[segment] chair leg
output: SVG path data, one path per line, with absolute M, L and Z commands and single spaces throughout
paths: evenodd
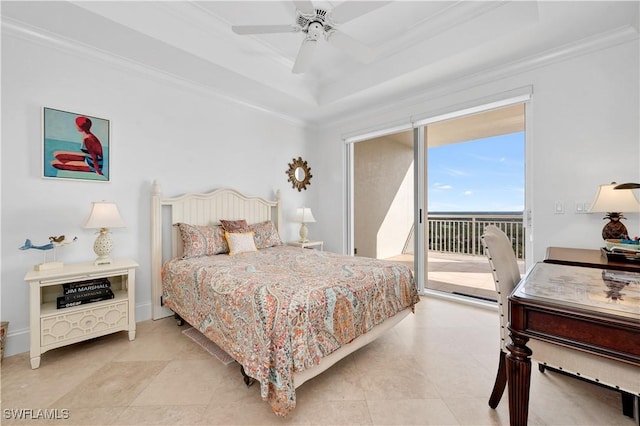
M 621 391 L 622 409 L 624 415 L 633 418 L 634 414 L 634 395 L 623 391 Z
M 622 410 L 624 415 L 633 419 L 634 417 L 635 406 L 637 403 L 638 411 L 636 420 L 639 426 L 640 426 L 640 397 L 633 394 L 622 391 L 621 390 Z
M 506 358 L 506 354 L 501 349 L 500 353 L 498 369 L 494 385 L 489 401 L 489 406 L 494 409 L 497 407 L 500 401 L 507 383 Z

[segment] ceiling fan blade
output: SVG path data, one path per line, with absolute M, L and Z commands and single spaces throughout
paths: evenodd
M 313 4 L 311 1 L 305 0 L 301 0 L 299 1 L 293 1 L 297 9 L 301 12 L 305 14 L 311 14 L 315 13 L 315 9 Z
M 300 31 L 300 28 L 293 25 L 241 25 L 237 26 L 232 26 L 232 31 L 237 34 L 244 35 L 253 34 L 276 33 L 280 33 L 295 32 Z
M 292 70 L 293 73 L 304 73 L 309 67 L 311 63 L 313 54 L 318 41 L 311 39 L 304 39 L 300 48 L 298 52 L 294 66 Z
M 335 47 L 341 49 L 354 58 L 363 63 L 368 63 L 374 60 L 376 54 L 374 50 L 344 33 L 337 30 L 332 30 L 327 36 L 327 41 Z
M 331 18 L 337 23 L 344 23 L 366 14 L 387 4 L 391 3 L 391 1 L 345 1 L 331 10 Z

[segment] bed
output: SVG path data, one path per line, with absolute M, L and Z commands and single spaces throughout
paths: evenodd
M 221 189 L 202 194 L 189 193 L 175 198 L 164 198 L 155 182 L 152 191 L 152 287 L 154 319 L 175 313 L 218 345 L 239 363 L 246 378 L 254 378 L 260 385 L 262 398 L 269 403 L 275 415 L 285 416 L 296 407 L 295 389 L 336 362 L 380 336 L 412 312 L 419 298 L 412 273 L 406 266 L 396 263 L 288 246 L 280 241 L 278 225 L 282 224 L 279 201 L 246 196 L 232 189 Z M 221 221 L 227 226 L 238 225 L 236 232 L 225 233 Z

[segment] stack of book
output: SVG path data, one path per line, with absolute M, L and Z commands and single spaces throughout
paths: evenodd
M 95 279 L 71 283 L 62 284 L 64 295 L 57 298 L 57 308 L 60 309 L 114 298 L 114 294 L 111 289 L 111 284 L 107 278 Z

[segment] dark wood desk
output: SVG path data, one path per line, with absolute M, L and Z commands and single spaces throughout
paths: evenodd
M 549 247 L 546 252 L 546 256 L 544 262 L 549 263 L 561 264 L 606 269 L 610 269 L 628 271 L 635 271 L 640 272 L 640 261 L 625 261 L 609 260 L 604 253 L 600 250 L 574 248 L 556 247 Z
M 507 364 L 510 422 L 512 426 L 523 426 L 527 424 L 532 351 L 525 345 L 531 339 L 536 339 L 630 364 L 640 366 L 640 310 L 638 306 L 640 274 L 608 269 L 596 269 L 601 267 L 545 262 L 534 264 L 509 297 L 511 342 L 508 346 Z M 623 292 L 629 296 L 616 301 L 615 284 L 620 280 L 630 279 L 632 283 L 625 286 Z M 557 257 L 557 250 L 552 250 L 551 254 Z M 594 254 L 584 253 L 589 256 Z

